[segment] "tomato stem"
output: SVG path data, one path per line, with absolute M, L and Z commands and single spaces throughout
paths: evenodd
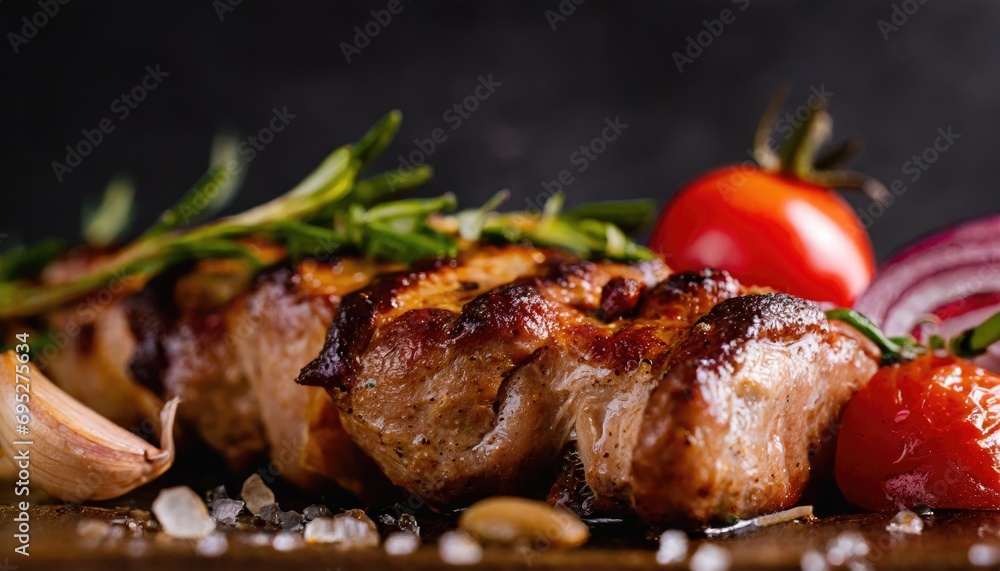
M 842 321 L 857 330 L 878 346 L 882 353 L 882 365 L 908 362 L 925 353 L 927 349 L 918 344 L 912 337 L 888 337 L 873 323 L 865 316 L 854 310 L 843 308 L 837 308 L 826 312 L 827 319 Z
M 952 338 L 949 343 L 949 348 L 952 354 L 960 357 L 971 358 L 984 354 L 990 345 L 1000 341 L 1000 313 L 997 313 L 979 325 L 964 331 L 957 336 Z
M 782 86 L 769 103 L 756 130 L 754 140 L 754 157 L 762 170 L 827 188 L 857 189 L 866 193 L 871 199 L 887 206 L 891 197 L 886 187 L 876 180 L 856 172 L 841 169 L 843 163 L 857 152 L 861 145 L 855 140 L 848 140 L 820 158 L 816 156 L 819 149 L 828 142 L 832 134 L 832 120 L 822 101 L 806 108 L 808 112 L 804 119 L 795 116 L 796 123 L 776 153 L 771 146 L 774 129 L 789 92 L 787 86 Z M 791 114 L 786 120 L 791 121 Z

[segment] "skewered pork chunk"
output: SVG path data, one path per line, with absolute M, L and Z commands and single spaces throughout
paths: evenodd
M 630 264 L 584 262 L 545 249 L 487 248 L 385 277 L 344 298 L 319 356 L 301 371 L 299 383 L 327 388 L 340 408 L 343 427 L 391 480 L 437 506 L 460 505 L 486 495 L 520 491 L 549 467 L 566 444 L 574 440 L 598 507 L 632 506 L 649 521 L 699 523 L 729 516 L 747 517 L 789 506 L 799 499 L 810 471 L 809 450 L 853 394 L 877 369 L 877 351 L 851 329 L 830 324 L 815 303 L 744 287 L 722 271 L 672 275 L 659 261 Z

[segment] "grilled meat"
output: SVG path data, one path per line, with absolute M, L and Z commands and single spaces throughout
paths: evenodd
M 458 505 L 485 495 L 519 491 L 551 464 L 574 438 L 597 507 L 633 506 L 650 521 L 702 522 L 731 515 L 747 517 L 795 503 L 809 474 L 809 447 L 835 418 L 854 390 L 875 372 L 877 352 L 860 337 L 828 323 L 816 305 L 787 296 L 746 289 L 722 271 L 673 275 L 659 262 L 634 265 L 583 262 L 549 251 L 509 247 L 488 248 L 383 278 L 344 298 L 319 356 L 302 371 L 298 382 L 328 388 L 341 412 L 344 428 L 391 480 L 435 505 Z
M 148 284 L 140 292 L 123 294 L 106 306 L 86 313 L 90 321 L 45 363 L 54 380 L 77 399 L 124 426 L 155 435 L 156 427 L 144 427 L 142 422 L 155 419 L 160 401 L 156 396 L 183 398 L 178 411 L 180 423 L 192 429 L 235 470 L 245 471 L 269 452 L 273 471 L 305 489 L 328 485 L 322 474 L 358 495 L 386 488 L 384 478 L 339 427 L 339 411 L 334 416 L 323 406 L 330 398 L 320 389 L 304 390 L 293 382 L 300 368 L 317 354 L 342 294 L 366 284 L 385 266 L 358 259 L 337 260 L 331 263 L 304 262 L 294 267 L 269 271 L 251 283 L 240 286 L 244 293 L 219 297 L 219 291 L 234 291 L 225 269 L 232 261 L 210 259 L 187 273 L 167 275 Z M 78 321 L 78 311 L 64 310 L 50 316 L 50 327 L 57 332 Z M 342 461 L 320 461 L 317 449 L 330 452 Z M 302 454 L 311 447 L 312 469 L 302 466 Z M 315 416 L 314 430 L 308 427 Z
M 339 412 L 325 409 L 330 398 L 319 389 L 298 387 L 293 381 L 299 369 L 310 361 L 319 351 L 342 295 L 370 282 L 373 276 L 382 267 L 363 260 L 347 259 L 334 264 L 302 263 L 294 270 L 284 269 L 263 276 L 227 322 L 237 363 L 257 398 L 274 468 L 285 478 L 303 488 L 318 489 L 326 484 L 319 476 L 331 478 L 342 487 L 365 498 L 386 487 L 383 476 L 340 428 Z M 308 467 L 302 464 L 306 449 L 313 449 Z M 310 430 L 310 418 L 318 419 Z M 317 448 L 323 451 L 321 455 L 314 453 Z
M 457 258 L 423 263 L 388 275 L 388 267 L 350 258 L 327 264 L 311 261 L 267 272 L 248 284 L 228 278 L 217 288 L 221 267 L 210 264 L 149 284 L 139 293 L 128 293 L 96 312 L 77 339 L 49 362 L 49 370 L 86 403 L 113 416 L 123 410 L 155 410 L 157 395 L 183 397 L 182 417 L 208 444 L 241 469 L 267 450 L 276 472 L 301 487 L 316 489 L 328 479 L 372 501 L 397 484 L 436 506 L 460 505 L 489 494 L 519 492 L 549 471 L 568 448 L 574 448 L 587 486 L 588 510 L 635 510 L 649 521 L 692 525 L 732 516 L 747 517 L 793 505 L 800 497 L 810 472 L 810 452 L 856 389 L 874 373 L 878 354 L 869 342 L 847 327 L 829 323 L 815 304 L 743 285 L 724 272 L 672 274 L 660 261 L 631 264 L 582 261 L 562 252 L 517 246 L 470 249 Z M 56 327 L 70 315 L 64 311 L 49 317 Z M 214 297 L 213 290 L 245 292 Z M 117 401 L 106 399 L 113 385 Z

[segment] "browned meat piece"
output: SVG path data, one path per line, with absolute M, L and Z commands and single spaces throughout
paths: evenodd
M 391 480 L 436 505 L 458 505 L 485 495 L 520 491 L 557 458 L 566 444 L 574 439 L 598 508 L 633 506 L 650 521 L 703 522 L 730 514 L 745 517 L 795 503 L 809 474 L 808 446 L 839 412 L 855 389 L 875 372 L 875 351 L 857 336 L 830 325 L 816 305 L 779 294 L 752 294 L 723 272 L 667 276 L 667 268 L 656 262 L 637 265 L 580 262 L 552 252 L 511 247 L 468 253 L 457 259 L 387 277 L 345 298 L 319 357 L 303 370 L 298 382 L 327 387 L 340 409 L 345 428 Z
M 44 349 L 34 363 L 47 372 L 67 393 L 120 426 L 149 435 L 158 435 L 158 412 L 163 404 L 153 392 L 133 382 L 129 374 L 128 363 L 135 346 L 121 299 L 143 286 L 137 280 L 119 279 L 85 299 L 44 316 L 47 328 L 55 337 L 55 345 Z M 75 281 L 83 271 L 106 262 L 106 254 L 79 251 L 47 267 L 40 278 L 46 284 L 61 284 Z M 15 330 L 24 331 L 19 325 Z
M 48 327 L 62 341 L 56 349 L 44 351 L 36 362 L 66 392 L 81 402 L 122 427 L 152 436 L 158 434 L 158 412 L 163 404 L 153 392 L 135 383 L 129 373 L 129 361 L 135 345 L 121 302 L 116 299 L 104 305 L 97 304 L 89 309 L 71 308 L 54 312 L 47 317 Z
M 823 431 L 838 418 L 849 399 L 877 370 L 878 351 L 854 330 L 840 323 L 829 323 L 815 304 L 783 295 L 746 295 L 721 302 L 684 334 L 670 353 L 660 381 L 644 407 L 633 457 L 631 486 L 637 512 L 649 521 L 689 524 L 734 516 L 744 518 L 790 507 L 800 498 L 810 475 L 810 448 L 819 442 Z
M 237 360 L 232 360 L 242 370 L 259 401 L 259 417 L 265 429 L 274 471 L 301 488 L 318 489 L 326 484 L 321 475 L 332 479 L 346 489 L 362 497 L 386 487 L 384 477 L 346 435 L 340 427 L 339 416 L 333 417 L 321 405 L 330 399 L 319 389 L 297 387 L 293 381 L 299 369 L 310 361 L 319 351 L 342 295 L 369 283 L 372 277 L 382 267 L 362 260 L 346 259 L 331 265 L 304 262 L 294 270 L 281 270 L 262 276 L 238 311 L 228 313 L 228 328 Z M 324 415 L 326 420 L 310 431 L 310 415 Z M 303 465 L 303 456 L 308 444 L 312 447 L 310 467 Z
M 341 296 L 369 283 L 375 273 L 392 267 L 355 258 L 328 263 L 306 261 L 292 268 L 269 271 L 248 285 L 248 274 L 231 260 L 205 260 L 188 273 L 163 275 L 137 292 L 127 287 L 107 307 L 87 312 L 89 319 L 67 345 L 48 359 L 47 368 L 66 390 L 96 410 L 128 428 L 156 431 L 156 426 L 142 427 L 143 419 L 156 419 L 160 401 L 155 395 L 182 397 L 178 420 L 193 430 L 237 471 L 245 471 L 269 452 L 272 460 L 271 469 L 302 488 L 325 484 L 320 473 L 359 495 L 388 487 L 384 477 L 341 429 L 339 422 L 322 404 L 330 399 L 321 389 L 304 389 L 293 382 L 300 368 L 318 353 Z M 80 325 L 79 311 L 63 310 L 48 316 L 54 331 Z M 87 260 L 71 259 L 49 269 L 61 279 L 70 279 Z M 312 416 L 322 417 L 323 421 L 308 429 Z M 302 458 L 308 444 L 311 454 Z
M 566 359 L 564 346 L 600 335 L 602 326 L 591 314 L 597 314 L 604 285 L 613 278 L 627 279 L 647 287 L 666 277 L 667 269 L 659 262 L 636 266 L 580 262 L 559 253 L 518 247 L 488 248 L 376 281 L 372 286 L 345 297 L 320 357 L 304 369 L 299 381 L 327 386 L 343 412 L 344 426 L 363 450 L 373 457 L 391 481 L 438 505 L 460 503 L 488 494 L 515 491 L 552 462 L 566 443 L 573 426 L 574 402 L 581 386 L 592 381 L 576 358 Z
M 133 379 L 168 398 L 181 397 L 177 418 L 183 426 L 192 427 L 205 443 L 222 456 L 233 470 L 244 471 L 263 458 L 267 448 L 257 395 L 253 392 L 243 368 L 237 359 L 229 323 L 243 313 L 243 298 L 239 297 L 218 307 L 205 308 L 189 304 L 198 296 L 180 297 L 178 290 L 184 287 L 189 293 L 192 289 L 188 284 L 203 280 L 210 289 L 216 282 L 213 268 L 218 261 L 211 262 L 185 276 L 164 276 L 151 283 L 141 292 L 124 300 L 136 348 L 131 357 L 130 370 Z

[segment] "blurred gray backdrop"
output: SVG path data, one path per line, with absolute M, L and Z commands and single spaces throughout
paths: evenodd
M 203 173 L 213 133 L 223 130 L 260 138 L 243 193 L 230 210 L 241 209 L 286 191 L 337 145 L 353 140 L 387 109 L 400 108 L 405 118 L 400 135 L 378 167 L 425 160 L 438 173 L 423 195 L 454 191 L 464 205 L 477 205 L 501 187 L 513 191 L 507 208 L 527 208 L 564 169 L 574 177 L 566 189 L 571 203 L 607 198 L 654 197 L 662 204 L 684 181 L 716 165 L 745 160 L 757 119 L 778 84 L 791 83 L 790 112 L 815 92 L 825 92 L 834 120 L 834 136 L 858 136 L 866 146 L 855 167 L 886 182 L 902 179 L 908 189 L 887 211 L 871 211 L 870 229 L 880 258 L 920 234 L 957 220 L 1000 210 L 1000 190 L 995 188 L 1000 132 L 1000 4 L 994 0 L 869 0 L 794 2 L 747 0 L 677 3 L 638 3 L 571 0 L 534 2 L 441 2 L 397 0 L 366 2 L 163 2 L 4 1 L 0 6 L 0 25 L 6 40 L 0 49 L 4 80 L 0 96 L 0 234 L 31 240 L 47 235 L 77 236 L 81 203 L 96 196 L 115 174 L 128 173 L 138 186 L 138 232 Z M 620 133 L 589 157 L 578 152 L 617 119 Z M 929 153 L 941 129 L 957 135 L 944 151 Z M 277 112 L 286 118 L 281 132 L 263 133 Z M 851 196 L 856 208 L 869 207 L 863 197 Z

